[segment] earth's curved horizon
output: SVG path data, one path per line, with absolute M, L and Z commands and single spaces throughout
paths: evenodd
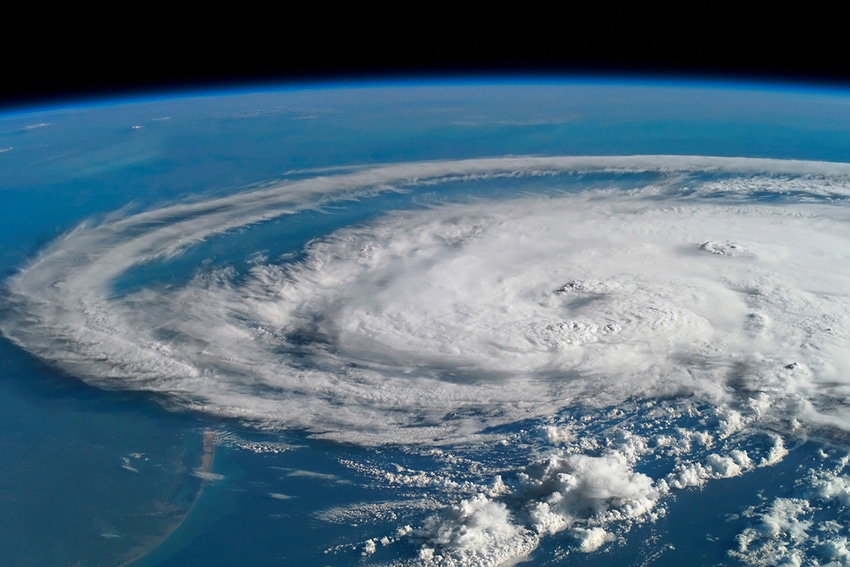
M 0 549 L 15 564 L 175 565 L 196 562 L 220 565 L 610 565 L 850 565 L 850 531 L 843 521 L 850 505 L 850 293 L 850 93 L 766 85 L 566 81 L 384 85 L 351 85 L 244 93 L 196 93 L 0 116 L 0 182 L 5 198 L 2 267 L 0 444 L 9 455 L 0 471 L 1 516 L 13 533 Z

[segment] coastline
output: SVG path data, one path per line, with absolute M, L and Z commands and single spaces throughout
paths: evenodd
M 215 443 L 217 436 L 215 432 L 209 429 L 204 429 L 201 440 L 201 453 L 197 468 L 188 463 L 185 472 L 198 481 L 197 485 L 193 487 L 192 494 L 188 497 L 180 489 L 173 495 L 171 501 L 171 506 L 175 506 L 174 501 L 184 499 L 189 503 L 175 521 L 157 540 L 154 544 L 149 546 L 144 550 L 134 553 L 132 557 L 119 563 L 117 567 L 128 567 L 134 565 L 143 560 L 166 543 L 183 524 L 194 508 L 211 478 L 215 454 Z M 166 511 L 163 515 L 169 514 Z

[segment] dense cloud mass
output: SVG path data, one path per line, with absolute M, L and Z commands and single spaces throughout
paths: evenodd
M 366 445 L 397 444 L 436 445 L 485 439 L 488 429 L 528 419 L 538 419 L 554 452 L 515 474 L 514 483 L 467 496 L 411 533 L 421 545 L 420 563 L 494 565 L 531 553 L 542 536 L 569 530 L 581 551 L 592 551 L 612 540 L 611 523 L 651 520 L 666 493 L 776 463 L 785 452 L 779 432 L 811 427 L 849 429 L 850 363 L 848 340 L 850 249 L 846 200 L 850 194 L 850 166 L 824 163 L 701 157 L 638 156 L 586 158 L 514 158 L 402 164 L 304 179 L 208 201 L 178 205 L 79 228 L 49 246 L 7 283 L 2 332 L 30 352 L 100 387 L 164 392 L 178 406 L 235 418 L 264 429 L 301 429 L 317 436 Z M 200 269 L 187 284 L 116 291 L 114 281 L 137 268 L 167 261 L 211 237 L 344 199 L 368 199 L 387 191 L 419 191 L 445 183 L 477 184 L 555 178 L 564 175 L 604 174 L 606 181 L 568 190 L 520 190 L 498 198 L 458 199 L 385 215 L 374 222 L 342 228 L 310 242 L 297 258 L 258 258 L 244 273 L 231 268 Z M 608 408 L 637 403 L 647 422 L 660 424 L 652 437 L 631 437 L 613 445 L 581 446 L 574 428 L 554 419 L 565 407 Z M 711 425 L 689 431 L 661 426 L 683 412 L 677 405 L 661 417 L 657 405 L 678 399 L 713 407 Z M 668 473 L 655 479 L 635 470 L 643 455 L 664 450 L 676 458 Z M 719 443 L 768 430 L 761 442 Z M 652 178 L 642 185 L 620 179 L 640 172 Z M 844 543 L 834 540 L 835 556 L 846 556 Z

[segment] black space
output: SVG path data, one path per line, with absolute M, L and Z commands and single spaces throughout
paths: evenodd
M 385 81 L 422 79 L 487 79 L 518 75 L 559 78 L 581 75 L 615 80 L 645 78 L 666 80 L 735 81 L 796 84 L 850 89 L 850 64 L 846 64 L 842 18 L 802 11 L 762 19 L 757 15 L 742 21 L 742 13 L 690 9 L 690 13 L 645 14 L 641 5 L 626 13 L 612 5 L 592 5 L 583 13 L 546 12 L 532 5 L 511 4 L 511 11 L 496 12 L 491 5 L 484 15 L 454 12 L 438 6 L 407 6 L 392 15 L 352 5 L 344 12 L 328 4 L 300 5 L 291 12 L 252 10 L 252 6 L 231 4 L 215 13 L 207 6 L 202 14 L 175 11 L 152 6 L 112 13 L 50 13 L 46 7 L 35 5 L 6 22 L 10 32 L 0 39 L 5 64 L 0 68 L 0 109 L 65 104 L 91 99 L 143 96 L 168 91 L 251 88 L 264 85 L 308 84 L 344 81 Z

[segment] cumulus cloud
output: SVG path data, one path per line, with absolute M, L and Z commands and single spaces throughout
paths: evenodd
M 749 525 L 737 535 L 737 548 L 730 550 L 729 554 L 749 565 L 818 565 L 841 566 L 850 565 L 850 555 L 848 548 L 850 529 L 844 520 L 850 507 L 850 478 L 845 474 L 848 461 L 846 456 L 833 459 L 821 449 L 820 456 L 824 461 L 798 475 L 792 495 L 782 496 L 767 500 L 760 505 L 749 507 L 743 511 L 743 516 L 750 519 Z
M 495 566 L 518 561 L 536 548 L 541 538 L 566 531 L 574 538 L 577 550 L 587 553 L 594 551 L 613 539 L 613 535 L 601 526 L 613 523 L 628 524 L 651 514 L 658 501 L 659 494 L 648 476 L 633 471 L 628 459 L 616 451 L 597 457 L 581 454 L 565 454 L 558 452 L 528 467 L 518 475 L 518 483 L 505 494 L 495 498 L 480 493 L 458 503 L 429 518 L 415 534 L 420 546 L 420 561 L 422 565 L 434 564 L 460 566 Z

